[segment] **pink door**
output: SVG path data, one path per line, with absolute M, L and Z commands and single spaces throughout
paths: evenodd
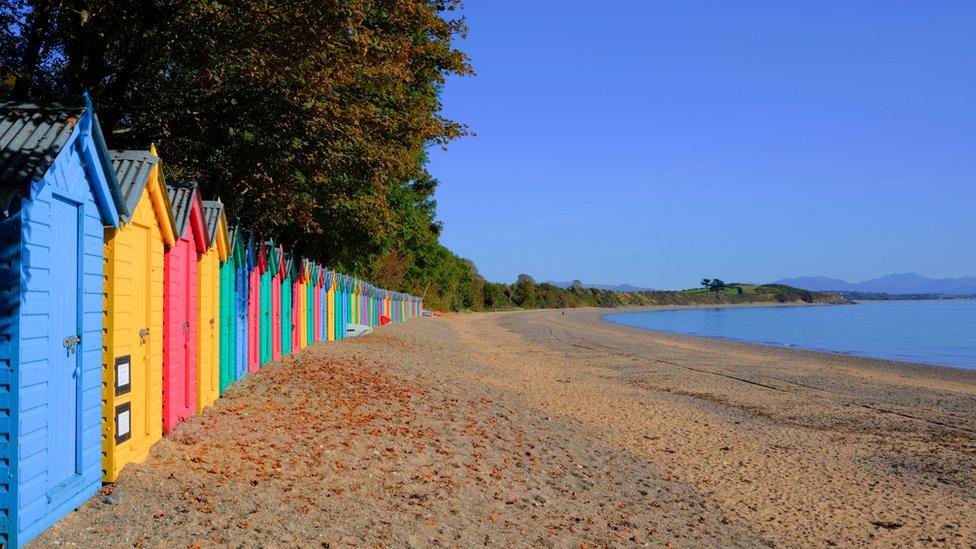
M 282 309 L 281 304 L 281 276 L 276 274 L 272 277 L 271 286 L 272 310 L 271 316 L 272 320 L 272 359 L 276 360 L 281 357 L 282 353 L 281 332 L 281 325 L 282 321 L 281 314 Z
M 301 348 L 300 337 L 301 305 L 301 290 L 300 277 L 293 279 L 292 290 L 292 317 L 291 321 L 292 331 L 292 348 L 293 352 L 297 352 Z
M 314 320 L 313 341 L 319 341 L 321 338 L 321 325 L 322 327 L 321 308 L 322 303 L 321 300 L 321 285 L 317 282 L 314 286 L 313 297 L 314 295 L 314 304 L 309 305 L 313 306 L 314 316 Z
M 166 254 L 164 260 L 165 274 L 165 284 L 163 396 L 163 432 L 169 434 L 181 420 L 193 414 L 196 408 L 196 332 L 197 255 L 193 245 L 192 234 L 180 239 Z
M 254 372 L 259 369 L 260 359 L 259 337 L 260 325 L 259 315 L 260 307 L 260 282 L 259 267 L 254 267 L 249 274 L 249 290 L 250 296 L 248 304 L 248 357 L 247 364 L 248 372 Z

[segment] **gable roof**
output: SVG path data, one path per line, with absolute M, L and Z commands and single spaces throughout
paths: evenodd
M 77 129 L 93 141 L 94 151 L 84 142 L 81 153 L 100 166 L 101 175 L 93 189 L 106 225 L 118 226 L 119 215 L 124 213 L 124 205 L 114 171 L 110 162 L 98 120 L 93 111 L 87 92 L 82 105 L 58 103 L 45 103 L 41 104 L 7 101 L 0 101 L 0 208 L 5 210 L 14 196 L 28 196 L 30 186 L 42 179 Z
M 110 150 L 109 154 L 119 185 L 126 209 L 126 217 L 130 217 L 134 212 L 138 202 L 141 197 L 153 169 L 159 162 L 159 158 L 147 151 L 133 150 Z
M 210 246 L 214 245 L 217 239 L 217 235 L 219 226 L 220 216 L 223 210 L 223 204 L 217 201 L 203 201 L 204 220 L 206 225 L 208 242 Z
M 175 238 L 181 239 L 188 227 L 192 230 L 196 250 L 201 253 L 205 253 L 209 245 L 207 241 L 208 236 L 203 217 L 203 206 L 197 183 L 193 181 L 184 181 L 173 183 L 166 183 L 167 195 L 173 212 Z
M 178 238 L 183 235 L 190 221 L 191 213 L 197 190 L 197 184 L 192 181 L 183 181 L 179 182 L 166 184 L 167 192 L 173 215 L 175 232 Z
M 76 126 L 86 111 L 85 105 L 71 106 L 59 103 L 37 104 L 5 101 L 0 103 L 0 148 L 3 152 L 0 158 L 0 186 L 5 187 L 26 186 L 41 179 L 69 139 Z
M 229 249 L 229 255 L 234 259 L 236 266 L 240 267 L 246 265 L 248 252 L 243 229 L 238 221 L 228 227 Z
M 202 201 L 205 227 L 207 233 L 208 247 L 217 246 L 221 261 L 225 261 L 229 253 L 229 239 L 227 231 L 227 225 L 224 210 L 224 205 L 219 201 Z

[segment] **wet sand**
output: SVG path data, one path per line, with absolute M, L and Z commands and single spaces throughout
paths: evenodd
M 599 309 L 451 315 L 380 328 L 371 336 L 311 347 L 237 383 L 219 403 L 155 446 L 147 462 L 125 468 L 118 483 L 37 539 L 36 546 L 417 546 L 620 546 L 895 545 L 972 546 L 976 538 L 976 372 L 653 333 L 606 323 Z

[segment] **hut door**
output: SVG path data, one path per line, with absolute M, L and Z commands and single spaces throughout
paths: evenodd
M 182 327 L 183 333 L 181 338 L 184 342 L 182 350 L 184 354 L 182 360 L 184 385 L 183 392 L 183 410 L 194 410 L 196 406 L 195 371 L 193 367 L 195 363 L 196 344 L 195 318 L 197 311 L 196 294 L 198 290 L 196 278 L 197 274 L 196 252 L 192 240 L 186 247 L 185 252 L 181 258 L 184 263 L 182 272 L 184 276 L 182 283 L 184 290 L 182 296 L 183 300 L 184 320 Z
M 132 264 L 135 270 L 131 273 L 132 279 L 132 311 L 131 328 L 134 340 L 132 345 L 131 386 L 133 405 L 130 410 L 130 429 L 148 437 L 150 430 L 146 409 L 151 401 L 149 387 L 149 357 L 151 349 L 151 337 L 159 337 L 150 333 L 150 279 L 152 275 L 152 264 L 150 258 L 152 239 L 151 231 L 148 227 L 133 223 L 126 229 L 133 232 Z
M 51 252 L 52 262 L 50 288 L 51 359 L 47 397 L 50 414 L 47 420 L 48 451 L 47 455 L 48 489 L 56 488 L 80 473 L 78 443 L 81 426 L 79 405 L 82 382 L 81 362 L 82 354 L 79 302 L 84 290 L 81 284 L 79 239 L 80 227 L 80 205 L 52 195 L 51 204 Z

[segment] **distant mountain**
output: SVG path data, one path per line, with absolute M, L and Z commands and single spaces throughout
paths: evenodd
M 916 273 L 902 273 L 889 275 L 856 283 L 851 283 L 843 280 L 820 276 L 787 278 L 774 282 L 812 291 L 832 291 L 882 293 L 896 295 L 917 294 L 966 295 L 976 295 L 976 277 L 971 276 L 956 278 L 934 279 L 922 276 Z
M 775 284 L 782 284 L 810 291 L 859 291 L 858 285 L 843 280 L 821 276 L 806 276 L 783 279 L 772 282 Z
M 653 291 L 651 288 L 639 287 L 628 284 L 613 285 L 599 284 L 590 284 L 584 283 L 582 287 L 588 288 L 618 292 L 630 292 Z M 572 282 L 565 282 L 547 281 L 546 283 L 564 289 L 570 288 Z

